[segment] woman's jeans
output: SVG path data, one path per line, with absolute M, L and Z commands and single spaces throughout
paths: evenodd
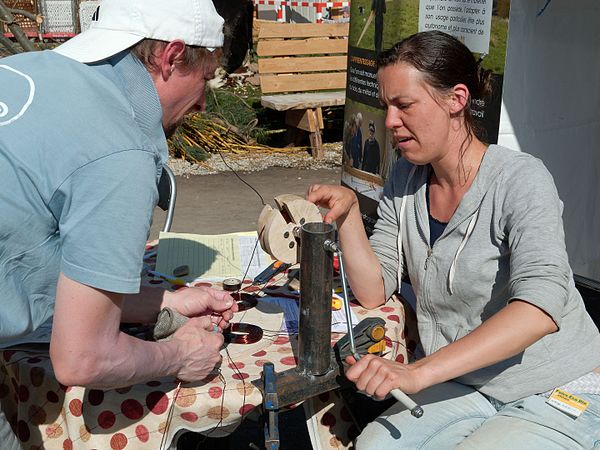
M 356 445 L 357 450 L 374 449 L 462 449 L 484 450 L 489 449 L 525 450 L 582 449 L 600 449 L 600 395 L 571 393 L 590 402 L 585 412 L 576 419 L 547 404 L 545 397 L 535 395 L 504 404 L 489 398 L 470 387 L 456 382 L 446 382 L 410 396 L 425 409 L 422 418 L 415 418 L 398 402 L 367 426 L 357 440 Z

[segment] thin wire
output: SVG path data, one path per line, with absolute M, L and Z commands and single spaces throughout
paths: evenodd
M 201 433 L 205 438 L 198 442 L 196 446 L 196 450 L 200 449 L 201 444 L 205 443 L 209 436 L 222 424 L 223 420 L 224 399 L 225 397 L 227 382 L 225 378 L 222 373 L 221 369 L 219 369 L 219 378 L 223 385 L 223 393 L 221 399 L 221 403 L 220 408 L 221 414 L 219 422 L 211 429 L 206 433 Z M 244 395 L 245 397 L 245 392 Z
M 243 276 L 242 279 L 242 283 L 243 285 L 243 280 L 245 280 L 256 252 L 257 247 L 259 242 L 258 235 L 254 245 L 251 256 Z M 237 290 L 238 294 L 241 289 L 241 286 L 240 289 Z M 244 183 L 249 184 L 247 183 L 242 180 Z M 251 187 L 252 189 L 256 191 L 255 189 Z M 262 196 L 261 199 L 262 201 Z M 264 200 L 263 203 L 264 205 Z M 241 294 L 240 297 L 241 299 Z
M 252 186 L 241 177 L 226 161 L 222 153 L 217 149 L 217 152 L 225 164 L 241 182 L 245 184 L 258 195 L 260 199 L 263 206 L 267 205 L 266 204 L 261 194 Z
M 181 381 L 179 381 L 177 385 L 175 393 L 173 397 L 172 402 L 169 409 L 165 423 L 165 428 L 161 440 L 159 449 L 162 450 L 164 446 L 173 417 L 175 404 L 181 389 Z
M 536 17 L 540 17 L 545 11 L 547 7 L 548 7 L 551 2 L 551 0 L 546 0 L 546 2 L 544 6 L 542 8 L 536 15 Z
M 211 430 L 206 433 L 203 433 L 204 439 L 197 443 L 196 449 L 198 449 L 215 430 L 220 427 L 223 421 L 223 415 L 224 401 L 226 390 L 227 382 L 220 369 L 219 370 L 219 377 L 223 384 L 223 394 L 221 400 L 221 416 L 219 421 Z M 215 148 L 226 167 L 243 183 L 256 193 L 260 199 L 263 207 L 267 204 L 260 193 L 240 176 L 226 161 L 221 151 L 217 148 Z M 245 380 L 233 359 L 232 359 L 227 347 L 224 348 L 230 365 L 242 381 L 243 389 L 243 397 L 242 408 L 246 403 L 246 384 Z M 255 242 L 249 262 L 242 279 L 242 286 L 243 284 L 243 280 L 245 280 L 256 252 L 259 241 L 258 238 Z M 244 411 L 241 416 L 240 423 L 244 419 L 246 412 Z M 242 287 L 235 292 L 240 294 Z
M 221 158 L 226 167 L 243 183 L 256 193 L 259 198 L 261 202 L 262 206 L 266 206 L 266 203 L 262 195 L 251 185 L 247 182 L 238 174 L 236 170 L 231 167 L 227 162 L 224 156 L 220 150 L 216 147 L 214 148 Z M 254 246 L 252 252 L 248 265 L 242 279 L 245 279 L 251 265 L 251 263 L 255 255 L 259 240 L 257 239 Z M 225 134 L 224 132 L 219 134 Z
M 221 416 L 219 422 L 212 428 L 206 433 L 201 433 L 204 435 L 204 439 L 197 443 L 196 448 L 197 450 L 200 449 L 200 445 L 204 443 L 211 434 L 222 424 L 223 420 L 224 399 L 226 391 L 227 382 L 220 369 L 219 370 L 219 377 L 223 384 L 223 394 L 221 400 Z M 226 353 L 229 364 L 238 375 L 242 381 L 243 389 L 243 397 L 242 408 L 246 403 L 246 382 L 236 364 L 233 360 L 226 346 L 224 349 Z M 245 418 L 246 412 L 241 415 L 240 423 Z

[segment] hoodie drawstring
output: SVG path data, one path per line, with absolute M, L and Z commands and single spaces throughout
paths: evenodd
M 408 191 L 410 183 L 414 174 L 416 170 L 417 166 L 413 166 L 413 167 L 409 173 L 403 194 L 403 198 L 401 203 L 401 207 L 399 215 L 399 230 L 398 234 L 397 243 L 399 258 L 398 283 L 398 287 L 400 288 L 402 282 L 403 268 L 403 261 L 402 238 L 402 232 L 404 217 L 404 213 L 406 205 Z
M 473 214 L 470 220 L 464 237 L 456 252 L 455 256 L 452 263 L 450 267 L 448 278 L 448 288 L 451 295 L 453 294 L 453 282 L 455 274 L 456 266 L 457 261 L 459 256 L 473 232 L 479 213 L 479 209 Z

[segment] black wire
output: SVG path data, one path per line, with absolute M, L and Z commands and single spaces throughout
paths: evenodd
M 204 437 L 198 443 L 197 441 L 196 450 L 201 449 L 201 445 L 205 443 L 213 432 L 217 430 L 221 425 L 223 421 L 223 417 L 224 399 L 226 391 L 227 383 L 225 378 L 222 373 L 221 368 L 218 369 L 219 375 L 219 379 L 223 384 L 223 389 L 221 399 L 221 406 L 220 404 L 221 416 L 219 422 L 212 428 L 205 433 L 201 432 L 200 434 Z M 245 391 L 244 393 L 244 401 L 245 399 Z M 227 352 L 227 353 L 229 357 L 229 353 Z
M 217 148 L 215 148 L 225 165 L 238 179 L 256 193 L 259 198 L 263 207 L 266 206 L 263 196 L 252 186 L 241 177 L 226 161 L 221 151 Z M 231 357 L 226 346 L 225 350 L 228 359 L 234 370 L 240 377 L 242 381 L 243 391 L 243 401 L 242 405 L 245 405 L 246 399 L 246 384 L 245 379 L 241 377 L 241 373 L 237 366 Z M 242 284 L 244 279 L 245 280 L 256 252 L 259 241 L 258 237 L 257 237 L 248 265 L 242 278 Z M 224 384 L 221 406 L 221 412 L 223 407 L 226 388 L 226 381 L 221 372 L 220 377 Z M 223 419 L 222 417 L 218 424 L 207 433 L 205 435 L 205 439 L 198 444 L 199 445 L 205 441 L 207 437 L 217 429 L 221 424 Z M 247 413 L 247 412 L 244 412 L 241 416 L 240 424 L 244 419 Z M 237 292 L 241 291 L 241 286 L 240 288 Z M 263 329 L 263 338 L 265 333 Z
M 243 276 L 242 279 L 242 284 L 244 279 L 245 280 L 249 270 L 252 263 L 252 261 L 256 253 L 256 250 L 259 242 L 258 235 L 254 245 L 250 259 Z M 238 288 L 238 294 L 241 288 L 241 286 L 239 290 Z
M 536 15 L 536 17 L 540 17 L 545 11 L 547 7 L 548 7 L 551 2 L 551 0 L 546 0 L 546 2 L 544 6 L 542 8 Z
M 267 205 L 266 204 L 261 194 L 252 186 L 241 177 L 226 161 L 223 155 L 220 150 L 216 149 L 217 152 L 226 166 L 227 166 L 240 181 L 245 184 L 256 193 L 259 197 L 263 206 Z
M 202 444 L 204 444 L 212 433 L 216 431 L 221 425 L 223 421 L 223 417 L 224 399 L 226 392 L 227 382 L 222 372 L 219 368 L 219 378 L 223 384 L 223 390 L 221 400 L 221 417 L 218 423 L 206 433 L 200 433 L 205 437 L 197 443 L 196 448 L 198 450 Z M 242 382 L 243 390 L 243 397 L 242 408 L 246 403 L 246 384 L 245 380 L 241 375 L 241 373 L 237 366 L 231 357 L 226 346 L 224 349 L 227 355 L 228 360 L 234 371 L 239 375 Z M 245 411 L 241 416 L 240 423 L 242 422 L 247 413 Z
M 223 155 L 221 151 L 217 148 L 215 148 L 216 152 L 218 153 L 226 167 L 243 183 L 256 193 L 259 198 L 261 202 L 262 206 L 266 206 L 266 203 L 264 199 L 257 189 L 256 189 L 247 182 L 228 164 Z M 246 279 L 246 276 L 250 268 L 250 266 L 255 255 L 259 240 L 257 238 L 251 255 L 249 263 L 243 276 L 242 280 Z

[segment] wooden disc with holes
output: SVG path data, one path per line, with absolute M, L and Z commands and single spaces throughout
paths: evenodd
M 274 199 L 284 218 L 288 218 L 287 222 L 295 223 L 297 226 L 301 226 L 307 223 L 318 222 L 322 222 L 322 216 L 317 206 L 301 197 L 296 195 L 285 194 L 275 197 Z
M 297 242 L 294 235 L 294 229 L 296 225 L 292 223 L 287 223 L 281 213 L 277 210 L 273 210 L 268 219 L 263 231 L 261 242 L 265 251 L 275 259 L 291 264 L 295 264 L 298 260 L 299 255 Z
M 300 227 L 306 223 L 321 222 L 322 218 L 320 211 L 316 205 L 297 195 L 289 194 L 283 194 L 274 198 L 278 210 L 266 204 L 259 217 L 257 229 L 261 248 L 275 259 L 291 264 L 299 263 L 299 243 L 294 234 L 294 230 Z
M 271 222 L 273 216 L 279 214 L 278 210 L 274 210 L 270 205 L 265 205 L 259 217 L 257 225 L 257 229 L 260 247 L 268 254 L 271 255 L 271 251 L 269 247 L 269 243 L 266 237 L 268 233 L 267 224 Z

